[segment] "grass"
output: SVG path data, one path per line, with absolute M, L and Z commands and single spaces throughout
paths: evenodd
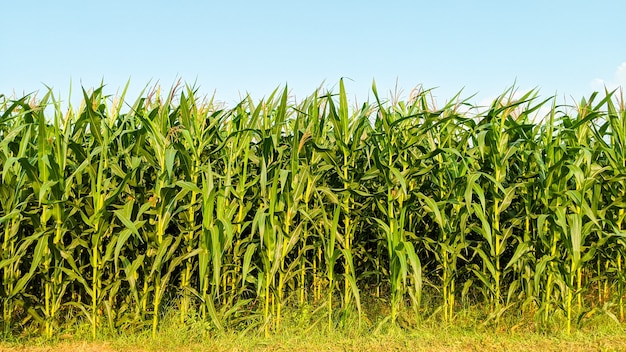
M 184 351 L 620 351 L 626 349 L 626 329 L 606 315 L 596 314 L 586 319 L 574 333 L 568 334 L 565 327 L 566 315 L 552 317 L 555 328 L 549 332 L 539 333 L 531 316 L 524 318 L 513 312 L 505 314 L 496 326 L 487 319 L 488 315 L 474 306 L 458 310 L 452 321 L 444 322 L 440 313 L 436 313 L 429 318 L 417 323 L 409 324 L 405 318 L 409 315 L 406 310 L 399 313 L 397 325 L 387 324 L 389 311 L 385 304 L 365 299 L 363 308 L 366 318 L 359 322 L 354 313 L 331 330 L 327 330 L 323 309 L 285 307 L 281 328 L 268 337 L 264 336 L 262 325 L 246 331 L 236 330 L 218 331 L 210 324 L 197 315 L 190 314 L 185 325 L 179 323 L 180 311 L 173 309 L 164 312 L 157 336 L 153 337 L 150 325 L 115 331 L 99 331 L 97 340 L 91 340 L 91 325 L 79 322 L 73 326 L 67 327 L 48 339 L 37 330 L 12 337 L 0 343 L 0 351 L 24 352 L 51 351 Z
M 596 316 L 584 327 L 567 336 L 565 329 L 551 333 L 536 333 L 532 326 L 508 325 L 502 322 L 496 330 L 473 319 L 483 314 L 479 312 L 459 311 L 463 316 L 458 315 L 453 323 L 445 323 L 438 319 L 426 320 L 415 327 L 403 328 L 387 325 L 378 328 L 373 324 L 364 324 L 360 329 L 356 321 L 351 321 L 345 326 L 328 331 L 323 323 L 312 327 L 302 322 L 300 310 L 286 309 L 281 330 L 266 338 L 260 330 L 245 333 L 230 331 L 218 332 L 200 320 L 183 325 L 178 324 L 178 311 L 168 312 L 163 320 L 156 338 L 152 337 L 150 327 L 140 331 L 107 333 L 101 331 L 97 340 L 90 340 L 91 331 L 88 324 L 61 332 L 50 339 L 37 335 L 16 338 L 0 343 L 0 351 L 128 351 L 344 351 L 504 351 L 508 350 L 541 351 L 617 351 L 626 349 L 626 331 L 620 326 L 603 316 Z

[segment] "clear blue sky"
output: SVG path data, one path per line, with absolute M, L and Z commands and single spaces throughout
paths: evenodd
M 201 93 L 212 95 L 232 106 L 246 91 L 258 100 L 286 82 L 296 98 L 303 97 L 325 82 L 323 87 L 334 88 L 341 77 L 347 77 L 346 87 L 352 99 L 367 100 L 373 78 L 380 91 L 387 93 L 398 83 L 406 95 L 416 84 L 435 89 L 437 99 L 446 100 L 464 87 L 463 97 L 478 93 L 477 100 L 496 96 L 514 83 L 522 90 L 538 87 L 542 96 L 557 95 L 579 99 L 605 84 L 611 87 L 626 84 L 626 0 L 572 1 L 551 0 L 503 1 L 326 1 L 157 1 L 130 0 L 122 1 L 32 1 L 5 1 L 0 26 L 0 92 L 9 95 L 45 89 L 44 83 L 66 98 L 71 80 L 75 96 L 80 86 L 95 87 L 104 79 L 106 93 L 113 94 L 130 79 L 132 100 L 149 81 L 168 88 L 179 78 L 198 85 Z

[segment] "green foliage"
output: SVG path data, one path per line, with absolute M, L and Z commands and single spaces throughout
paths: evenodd
M 538 101 L 533 91 L 515 99 L 512 88 L 482 110 L 456 98 L 439 110 L 430 103 L 430 91 L 418 91 L 406 101 L 385 102 L 373 86 L 375 101 L 350 109 L 343 81 L 337 94 L 317 91 L 299 103 L 291 103 L 286 88 L 257 103 L 248 97 L 229 110 L 211 100 L 201 100 L 194 87 L 175 85 L 164 98 L 158 89 L 138 99 L 123 113 L 124 94 L 116 100 L 104 95 L 102 87 L 87 93 L 80 108 L 62 112 L 60 103 L 50 91 L 39 101 L 26 97 L 11 101 L 0 95 L 0 206 L 2 327 L 5 335 L 36 326 L 47 336 L 77 318 L 89 324 L 93 339 L 101 331 L 149 327 L 156 337 L 166 307 L 175 307 L 182 325 L 201 319 L 214 330 L 279 332 L 287 308 L 301 307 L 314 312 L 329 330 L 355 320 L 370 322 L 361 302 L 383 299 L 391 326 L 411 324 L 434 318 L 452 323 L 465 303 L 486 309 L 485 323 L 498 325 L 505 311 L 517 310 L 535 319 L 538 329 L 550 328 L 551 316 L 564 316 L 567 333 L 597 312 L 623 322 L 625 285 L 626 111 L 622 100 L 607 91 L 601 100 L 596 93 L 576 106 L 556 106 L 553 99 Z

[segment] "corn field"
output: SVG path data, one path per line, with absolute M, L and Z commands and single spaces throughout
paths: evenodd
M 626 108 L 617 92 L 592 95 L 572 106 L 557 105 L 555 97 L 541 101 L 533 91 L 515 99 L 511 88 L 480 112 L 457 96 L 440 109 L 433 104 L 430 90 L 414 91 L 406 101 L 384 100 L 373 85 L 373 101 L 350 107 L 342 81 L 338 93 L 317 91 L 300 102 L 291 102 L 286 87 L 257 102 L 249 97 L 230 109 L 200 96 L 194 87 L 175 85 L 164 97 L 157 88 L 127 106 L 125 94 L 114 99 L 99 88 L 84 94 L 82 106 L 62 112 L 61 103 L 50 91 L 40 99 L 29 96 L 14 100 L 0 94 L 0 151 L 1 321 L 5 336 L 33 326 L 49 337 L 72 319 L 83 319 L 95 337 L 103 330 L 142 326 L 156 334 L 166 309 L 175 309 L 182 324 L 198 315 L 217 330 L 250 328 L 269 334 L 280 328 L 286 309 L 310 305 L 323 315 L 322 323 L 332 330 L 348 312 L 367 317 L 365 302 L 377 298 L 388 307 L 386 322 L 394 325 L 403 315 L 417 322 L 428 317 L 452 323 L 460 310 L 479 306 L 495 324 L 506 311 L 523 311 L 541 327 L 560 316 L 569 333 L 589 314 L 606 313 L 619 323 L 624 321 L 626 234 L 623 225 L 626 206 Z

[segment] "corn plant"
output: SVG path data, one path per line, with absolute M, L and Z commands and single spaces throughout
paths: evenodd
M 267 335 L 282 328 L 290 309 L 314 310 L 330 331 L 346 323 L 352 311 L 367 325 L 377 317 L 362 302 L 363 297 L 386 301 L 385 323 L 418 325 L 422 316 L 452 322 L 462 307 L 488 307 L 485 320 L 498 326 L 501 316 L 521 307 L 524 317 L 533 316 L 541 330 L 562 326 L 569 333 L 591 315 L 603 313 L 618 321 L 624 321 L 625 190 L 626 159 L 624 102 L 613 92 L 592 95 L 575 106 L 557 105 L 553 97 L 539 102 L 533 90 L 515 100 L 512 88 L 483 110 L 456 96 L 437 109 L 428 90 L 415 90 L 408 100 L 385 100 L 373 85 L 374 101 L 352 106 L 342 79 L 337 93 L 316 91 L 301 102 L 292 102 L 287 88 L 277 89 L 260 102 L 248 96 L 232 108 L 223 107 L 213 98 L 201 99 L 196 88 L 177 84 L 163 96 L 157 88 L 126 105 L 125 89 L 119 97 L 106 96 L 103 86 L 83 93 L 81 106 L 62 111 L 61 103 L 50 90 L 41 97 L 0 98 L 0 207 L 2 328 L 6 337 L 32 325 L 47 336 L 83 317 L 95 338 L 102 329 L 120 330 L 149 328 L 155 337 L 167 308 L 176 309 L 182 325 L 201 318 L 217 330 L 258 330 Z M 547 115 L 532 119 L 546 105 Z

